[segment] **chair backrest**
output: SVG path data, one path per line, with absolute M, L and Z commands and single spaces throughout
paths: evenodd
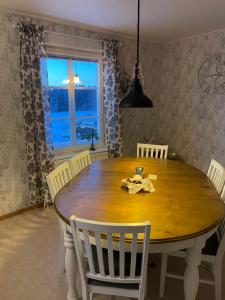
M 90 154 L 89 150 L 86 150 L 79 153 L 72 157 L 69 161 L 70 169 L 71 167 L 72 176 L 74 176 L 81 172 L 84 169 L 91 164 Z
M 70 219 L 79 268 L 82 279 L 86 283 L 86 278 L 96 279 L 102 281 L 122 283 L 139 283 L 142 287 L 145 282 L 147 267 L 149 245 L 150 231 L 151 227 L 149 222 L 125 224 L 123 223 L 105 223 L 86 220 L 72 216 Z M 137 253 L 142 253 L 141 266 L 140 274 L 136 275 Z M 130 254 L 129 274 L 125 274 L 125 262 L 127 268 L 127 263 L 125 260 L 125 252 Z M 115 252 L 117 252 L 119 258 L 119 262 L 117 268 L 115 268 Z M 88 264 L 88 272 L 85 264 L 84 254 L 87 258 Z M 98 253 L 93 257 L 93 244 L 96 245 L 95 251 Z M 129 233 L 129 243 L 126 239 Z M 105 261 L 108 261 L 107 266 L 106 265 Z M 118 252 L 114 250 L 118 248 Z M 141 243 L 140 240 L 140 233 L 141 235 Z
M 208 170 L 207 175 L 211 180 L 215 187 L 218 193 L 220 193 L 222 189 L 224 183 L 225 177 L 225 170 L 223 166 L 220 163 L 213 159 L 211 159 L 210 165 Z
M 221 198 L 225 205 L 225 181 L 223 187 L 221 194 Z
M 216 263 L 220 265 L 222 265 L 224 255 L 225 251 L 225 218 L 221 223 L 218 229 L 219 233 L 220 242 L 219 245 L 216 255 Z
M 54 200 L 55 196 L 60 189 L 72 179 L 71 171 L 70 170 L 69 164 L 70 163 L 66 162 L 60 165 L 56 168 L 46 177 L 49 188 L 50 193 L 53 201 L 54 203 Z
M 96 153 L 91 155 L 91 161 L 93 162 L 99 160 L 104 160 L 109 158 L 109 155 L 107 151 L 102 152 Z
M 137 157 L 147 157 L 156 158 L 167 159 L 168 145 L 161 145 L 147 144 L 137 143 Z
M 220 240 L 221 241 L 222 241 L 225 231 L 225 216 L 218 228 L 218 236 Z M 221 198 L 225 205 L 225 184 L 224 184 L 221 194 Z

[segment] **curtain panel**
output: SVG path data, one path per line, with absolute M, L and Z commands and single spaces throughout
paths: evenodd
M 119 107 L 119 103 L 121 95 L 120 75 L 118 53 L 118 41 L 114 40 L 108 40 L 104 39 L 102 43 L 103 53 L 103 89 L 104 109 L 105 115 L 106 137 L 106 141 L 110 157 L 122 156 L 123 149 L 122 144 L 122 130 L 121 113 Z
M 43 26 L 31 24 L 26 24 L 22 22 L 18 24 L 20 34 L 20 75 L 22 94 L 23 107 L 25 131 L 26 149 L 28 169 L 28 174 L 29 194 L 31 203 L 48 205 L 51 201 L 47 183 L 46 177 L 53 168 L 54 167 L 52 145 L 50 141 L 49 134 L 46 134 L 46 126 L 50 126 L 49 121 L 48 115 L 50 111 L 48 96 L 44 87 L 42 88 L 41 70 L 46 62 L 44 58 L 46 54 L 45 49 L 44 31 Z

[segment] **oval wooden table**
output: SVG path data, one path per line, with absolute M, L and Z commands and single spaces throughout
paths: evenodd
M 159 253 L 177 250 L 186 249 L 186 268 L 184 276 L 184 288 L 185 300 L 195 300 L 199 283 L 198 267 L 201 260 L 201 251 L 205 244 L 206 239 L 214 233 L 218 225 L 224 216 L 224 205 L 210 180 L 200 170 L 178 161 L 147 158 L 135 158 L 120 158 L 98 161 L 92 164 L 78 175 L 58 193 L 55 199 L 55 208 L 58 215 L 63 221 L 69 225 L 69 219 L 72 214 L 82 218 L 107 222 L 137 222 L 149 220 L 151 225 L 150 253 Z M 144 175 L 156 174 L 157 178 L 153 183 L 156 191 L 152 193 L 129 194 L 126 189 L 120 186 L 122 179 L 132 177 L 135 172 L 136 166 L 144 166 Z M 64 237 L 66 252 L 66 267 L 69 289 L 67 299 L 72 300 L 78 298 L 74 279 L 77 275 L 77 269 L 72 236 L 69 227 Z

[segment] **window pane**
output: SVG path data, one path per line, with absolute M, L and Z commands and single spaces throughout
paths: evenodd
M 50 114 L 52 126 L 52 130 L 53 144 L 55 148 L 73 147 L 81 144 L 91 145 L 91 136 L 94 135 L 94 143 L 99 145 L 101 131 L 100 120 L 101 112 L 98 82 L 99 80 L 99 64 L 98 60 L 94 61 L 89 61 L 84 58 L 80 60 L 69 59 L 53 57 L 46 58 L 46 64 L 48 76 L 48 90 L 50 105 Z M 71 76 L 78 74 L 80 79 L 80 83 L 76 84 L 75 81 L 69 82 L 68 78 L 70 70 L 70 66 L 72 67 Z M 42 76 L 46 75 L 46 68 L 42 68 Z
M 73 62 L 73 65 L 74 75 L 79 75 L 80 81 L 80 83 L 79 84 L 75 84 L 76 86 L 93 87 L 97 87 L 98 85 L 98 63 L 96 62 L 94 62 L 77 60 Z
M 64 119 L 69 117 L 69 105 L 68 90 L 66 89 L 49 89 L 49 96 L 51 113 L 52 123 L 52 136 L 53 144 L 56 148 L 65 143 L 69 143 L 70 141 L 70 121 L 68 120 L 64 120 Z
M 76 122 L 76 133 L 77 143 L 81 144 L 86 143 L 90 143 L 91 145 L 92 129 L 93 129 L 94 142 L 95 144 L 99 142 L 100 138 L 97 123 L 97 118 L 84 118 L 77 121 Z
M 76 118 L 87 116 L 96 116 L 97 112 L 97 91 L 95 90 L 75 90 L 75 112 Z
M 49 97 L 51 113 L 51 118 L 65 118 L 69 116 L 69 103 L 68 90 L 66 89 L 54 89 L 50 88 L 49 91 Z
M 67 144 L 68 143 L 70 142 L 70 120 L 52 120 L 52 131 L 53 143 L 54 147 L 58 147 L 59 145 L 58 143 L 62 144 L 63 143 Z
M 68 67 L 67 60 L 63 59 L 48 58 L 47 62 L 48 72 L 48 82 L 49 86 L 64 86 L 68 85 Z

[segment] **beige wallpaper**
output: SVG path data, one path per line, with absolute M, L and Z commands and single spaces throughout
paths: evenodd
M 198 83 L 198 72 L 200 67 L 204 60 L 213 55 L 219 53 L 225 53 L 225 31 L 219 31 L 170 43 L 164 44 L 163 49 L 161 75 L 160 102 L 159 127 L 159 134 L 158 138 L 160 142 L 169 144 L 169 149 L 178 153 L 184 161 L 206 172 L 211 158 L 213 157 L 225 165 L 225 94 L 214 96 L 210 96 L 201 90 Z
M 14 211 L 29 205 L 27 189 L 27 171 L 24 140 L 24 135 L 23 118 L 21 96 L 19 78 L 19 46 L 18 31 L 11 25 L 16 23 L 22 19 L 31 19 L 8 13 L 0 12 L 0 216 Z M 124 137 L 125 153 L 131 153 L 136 146 L 136 142 L 145 134 L 147 137 L 152 135 L 152 130 L 156 131 L 155 116 L 152 112 L 145 111 L 143 115 L 139 112 L 129 112 L 124 115 Z M 144 63 L 143 71 L 145 75 L 145 88 L 147 94 L 152 94 L 155 98 L 159 90 L 155 90 L 159 83 L 155 71 L 158 67 L 158 53 L 156 45 L 145 42 L 141 45 L 142 59 Z M 31 20 L 35 23 L 43 24 L 46 30 L 51 31 L 77 35 L 97 39 L 102 37 L 102 33 L 76 28 L 71 26 L 53 23 L 42 20 Z M 122 70 L 126 70 L 129 74 L 133 72 L 135 43 L 131 38 L 122 38 L 118 36 L 113 36 L 122 40 L 122 45 L 120 49 L 120 58 Z M 104 34 L 104 37 L 111 37 Z
M 24 133 L 22 107 L 20 92 L 19 73 L 19 46 L 15 31 L 12 27 L 10 21 L 6 15 L 0 13 L 0 216 L 21 208 L 27 205 L 28 200 L 27 193 L 27 175 L 26 160 L 24 142 Z

